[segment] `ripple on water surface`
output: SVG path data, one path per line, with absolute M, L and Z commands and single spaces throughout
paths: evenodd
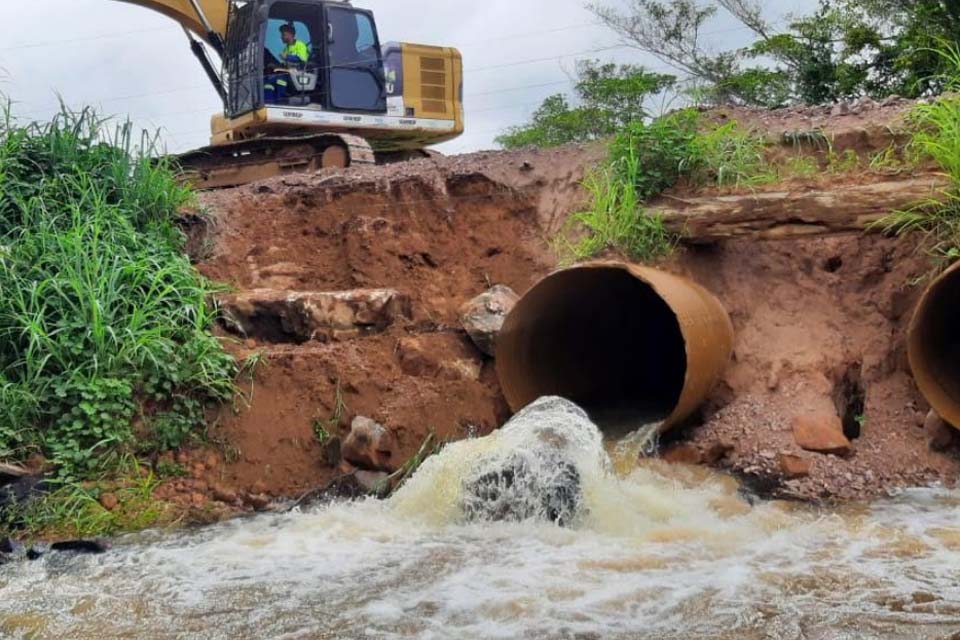
M 608 460 L 598 436 L 576 433 L 585 513 L 571 528 L 536 522 L 508 523 L 464 522 L 458 511 L 461 490 L 475 463 L 525 444 L 507 430 L 491 438 L 454 444 L 426 463 L 416 477 L 390 501 L 331 505 L 314 511 L 239 520 L 192 533 L 147 533 L 122 539 L 109 554 L 93 557 L 54 557 L 0 568 L 0 637 L 25 638 L 617 638 L 710 639 L 795 638 L 947 638 L 960 629 L 960 517 L 957 510 L 960 494 L 942 490 L 916 490 L 868 507 L 829 512 L 776 503 L 748 504 L 731 478 L 650 459 L 632 466 Z

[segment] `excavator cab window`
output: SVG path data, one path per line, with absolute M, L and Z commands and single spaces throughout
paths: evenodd
M 382 57 L 374 21 L 371 13 L 347 6 L 327 5 L 326 13 L 327 23 L 327 41 L 326 46 L 329 89 L 330 87 L 329 107 L 336 110 L 386 113 L 386 91 Z
M 309 58 L 305 65 L 295 65 L 301 73 L 281 78 L 288 83 L 287 95 L 276 103 L 297 106 L 307 106 L 329 110 L 386 113 L 386 87 L 381 51 L 375 23 L 371 13 L 345 4 L 312 0 L 277 0 L 270 3 L 262 43 L 265 76 L 275 82 L 276 62 L 284 46 L 279 28 L 287 23 L 295 27 L 297 39 L 307 45 Z M 305 84 L 299 81 L 311 76 L 315 82 Z
M 303 106 L 315 105 L 322 107 L 326 102 L 326 92 L 323 80 L 325 76 L 321 55 L 324 30 L 322 6 L 315 2 L 300 2 L 292 0 L 271 3 L 264 37 L 264 74 L 275 85 L 278 79 L 286 83 L 284 92 L 279 93 L 275 103 Z M 295 39 L 307 46 L 308 59 L 302 63 L 293 64 L 288 61 L 278 61 L 285 47 L 280 30 L 285 24 L 295 28 Z M 270 75 L 277 72 L 279 66 L 282 76 Z M 283 74 L 282 69 L 289 70 Z

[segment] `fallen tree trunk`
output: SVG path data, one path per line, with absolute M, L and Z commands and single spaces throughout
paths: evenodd
M 652 205 L 650 211 L 662 214 L 667 228 L 690 242 L 707 242 L 742 236 L 750 236 L 768 239 L 860 232 L 866 231 L 890 213 L 915 207 L 920 204 L 946 201 L 945 190 L 949 184 L 940 177 L 925 176 L 921 178 L 867 184 L 823 190 L 766 192 L 741 195 L 702 197 L 685 199 L 674 198 L 664 199 L 662 206 Z

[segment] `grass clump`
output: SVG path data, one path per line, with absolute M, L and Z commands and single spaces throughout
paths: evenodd
M 914 134 L 907 150 L 908 155 L 917 158 L 928 158 L 935 162 L 950 184 L 939 198 L 932 199 L 906 211 L 895 212 L 881 222 L 886 229 L 897 233 L 920 232 L 930 236 L 932 243 L 932 254 L 938 263 L 946 265 L 960 258 L 960 92 L 960 48 L 948 47 L 939 52 L 947 61 L 953 72 L 943 81 L 948 92 L 928 103 L 916 105 L 908 117 Z
M 212 289 L 196 272 L 183 252 L 184 238 L 173 221 L 179 209 L 193 199 L 190 190 L 178 184 L 170 168 L 149 158 L 153 140 L 144 135 L 136 147 L 129 123 L 108 133 L 105 123 L 90 110 L 74 113 L 65 110 L 49 123 L 19 125 L 7 111 L 0 122 L 0 449 L 19 459 L 39 451 L 56 466 L 60 479 L 77 479 L 91 476 L 117 460 L 122 452 L 149 453 L 177 447 L 203 426 L 205 405 L 232 397 L 235 364 L 210 332 L 216 313 L 206 302 Z
M 779 177 L 765 158 L 766 142 L 763 136 L 747 129 L 734 120 L 727 123 L 708 127 L 698 133 L 690 142 L 683 168 L 689 172 L 691 181 L 698 186 L 716 186 L 722 188 L 751 188 L 776 181 Z
M 705 123 L 696 109 L 683 109 L 649 122 L 635 121 L 614 138 L 609 147 L 609 158 L 603 166 L 588 174 L 582 184 L 590 197 L 590 208 L 572 215 L 571 223 L 581 231 L 581 237 L 575 241 L 568 240 L 572 230 L 568 227 L 560 237 L 561 251 L 574 260 L 588 259 L 610 248 L 635 260 L 650 261 L 672 253 L 677 244 L 679 237 L 666 228 L 662 216 L 645 208 L 646 202 L 682 181 L 698 186 L 714 186 L 730 188 L 751 188 L 778 179 L 765 157 L 765 139 L 736 122 L 721 124 Z

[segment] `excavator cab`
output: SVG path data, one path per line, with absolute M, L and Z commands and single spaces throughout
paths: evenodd
M 210 145 L 177 157 L 187 180 L 202 188 L 239 185 L 272 175 L 425 157 L 427 146 L 456 138 L 463 132 L 463 72 L 461 55 L 455 48 L 396 42 L 381 43 L 373 14 L 344 0 L 120 0 L 158 11 L 182 24 L 193 51 L 225 105 L 223 113 L 212 116 Z M 282 60 L 281 26 L 292 25 L 297 39 L 306 46 L 307 60 Z M 287 90 L 266 96 L 267 77 L 281 76 Z M 221 58 L 219 66 L 209 57 L 210 48 Z
M 236 117 L 265 105 L 263 90 L 265 72 L 280 71 L 290 77 L 289 96 L 276 103 L 333 111 L 375 113 L 386 113 L 387 109 L 382 53 L 375 20 L 371 12 L 340 2 L 309 0 L 269 0 L 261 3 L 232 4 L 225 45 L 225 84 L 228 89 L 226 112 L 229 117 Z M 305 63 L 289 66 L 279 58 L 284 45 L 279 32 L 285 24 L 295 28 L 296 38 L 305 44 L 311 55 Z

